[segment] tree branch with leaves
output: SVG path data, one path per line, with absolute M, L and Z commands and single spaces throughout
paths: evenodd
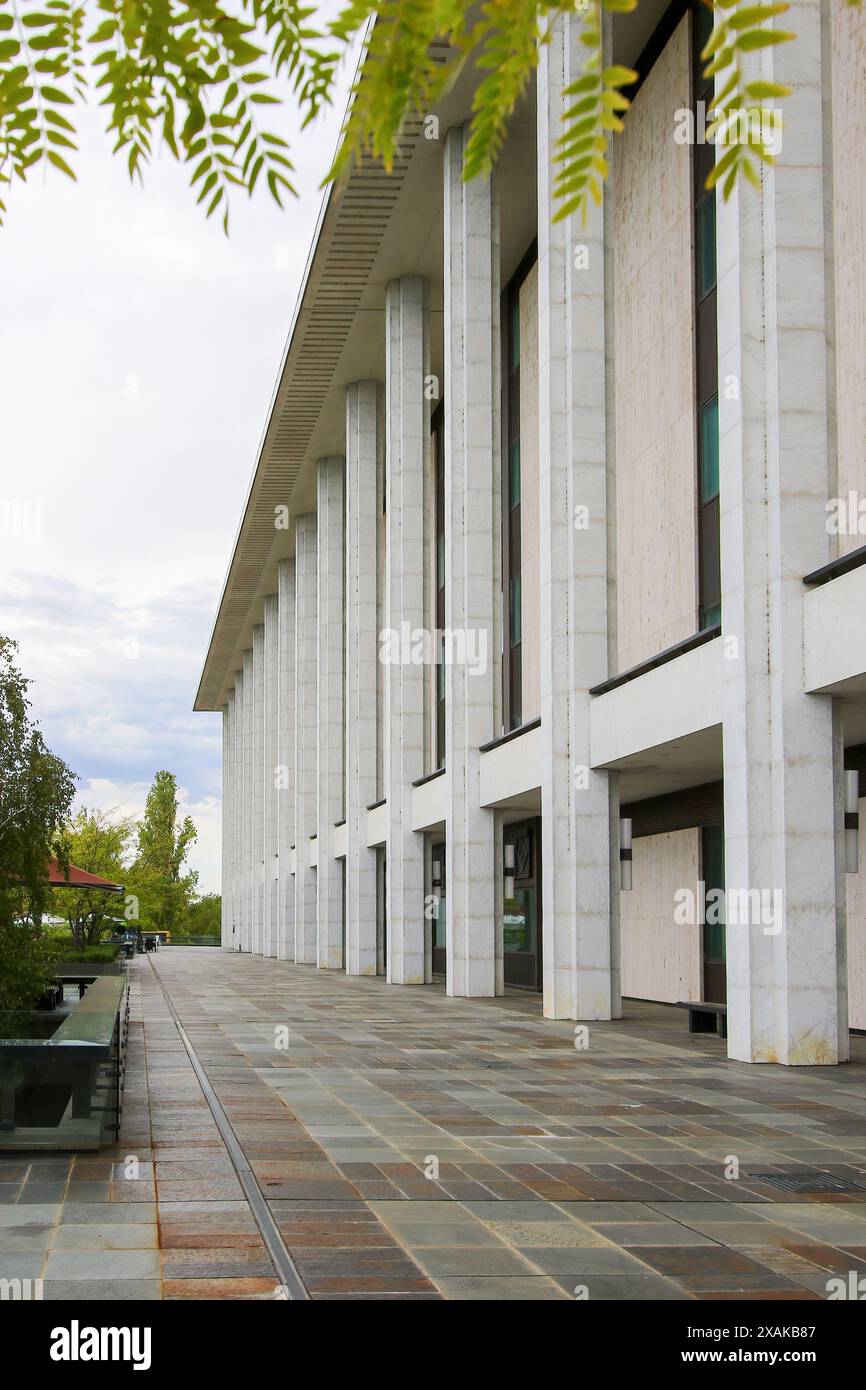
M 588 198 L 598 202 L 608 170 L 608 147 L 630 106 L 626 89 L 638 79 L 632 69 L 603 62 L 602 18 L 635 10 L 639 0 L 481 0 L 350 0 L 330 22 L 296 0 L 0 0 L 0 186 L 0 195 L 43 162 L 73 178 L 76 147 L 72 111 L 93 92 L 107 111 L 107 128 L 133 179 L 141 179 L 158 145 L 189 167 L 191 188 L 208 217 L 219 210 L 227 232 L 232 193 L 252 194 L 262 179 L 277 203 L 294 191 L 288 142 L 259 124 L 266 108 L 286 99 L 295 105 L 304 129 L 333 99 L 340 62 L 360 43 L 362 55 L 338 152 L 325 180 L 337 180 L 361 156 L 371 156 L 391 167 L 407 117 L 428 114 L 469 63 L 478 70 L 465 161 L 466 178 L 491 172 L 506 136 L 508 123 L 538 64 L 539 53 L 558 18 L 572 14 L 582 19 L 583 68 L 566 93 L 570 100 L 557 150 L 557 217 L 586 212 Z M 717 79 L 716 107 L 707 138 L 730 135 L 710 178 L 727 198 L 741 174 L 756 184 L 756 163 L 774 160 L 759 119 L 730 132 L 732 113 L 770 111 L 764 104 L 788 95 L 787 87 L 746 75 L 744 59 L 762 49 L 794 41 L 795 34 L 775 27 L 788 5 L 747 0 L 702 0 L 714 13 L 714 30 L 704 52 L 705 73 Z M 840 4 L 859 7 L 864 0 L 836 0 Z M 7 210 L 0 196 L 0 221 Z

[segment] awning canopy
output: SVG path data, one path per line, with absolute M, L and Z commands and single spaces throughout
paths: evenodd
M 55 858 L 48 861 L 48 879 L 50 887 L 61 887 L 80 888 L 107 891 L 120 894 L 124 891 L 123 886 L 70 864 L 66 873 Z

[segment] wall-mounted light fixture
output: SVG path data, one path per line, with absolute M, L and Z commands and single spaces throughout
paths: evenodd
M 620 823 L 620 848 L 619 853 L 621 877 L 620 887 L 622 891 L 632 891 L 632 818 L 621 818 Z
M 858 872 L 859 805 L 859 772 L 855 770 L 845 770 L 845 815 L 844 819 L 846 872 L 854 874 Z
M 504 892 L 506 900 L 514 897 L 515 887 L 514 873 L 515 861 L 515 847 L 513 843 L 506 842 L 504 845 L 504 868 L 505 872 L 504 885 Z

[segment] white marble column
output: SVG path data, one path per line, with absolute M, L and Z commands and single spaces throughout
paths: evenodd
M 253 726 L 253 778 L 252 791 L 254 804 L 252 829 L 253 837 L 252 871 L 253 875 L 252 901 L 251 950 L 257 954 L 264 953 L 265 901 L 265 747 L 266 707 L 265 631 L 263 624 L 257 624 L 253 630 L 253 677 L 254 699 Z
M 278 627 L 279 651 L 278 728 L 278 887 L 277 956 L 283 960 L 294 960 L 295 942 L 295 887 L 291 869 L 291 852 L 295 839 L 295 560 L 287 559 L 278 563 Z
M 317 538 L 316 513 L 308 513 L 297 518 L 295 529 L 295 855 L 295 962 L 316 964 L 317 955 L 317 897 L 316 870 L 310 866 L 311 838 L 317 831 Z
M 423 837 L 412 830 L 412 782 L 424 775 L 424 685 L 426 664 L 411 657 L 411 634 L 424 628 L 423 557 L 423 495 L 424 453 L 429 444 L 429 409 L 424 397 L 424 286 L 419 277 L 403 277 L 388 284 L 386 306 L 386 493 L 385 632 L 380 640 L 380 659 L 385 659 L 384 786 L 388 812 L 387 857 L 388 981 L 396 984 L 424 983 L 424 908 Z
M 828 431 L 825 250 L 823 212 L 821 15 L 818 0 L 794 0 L 788 18 L 798 40 L 745 57 L 750 76 L 788 85 L 794 93 L 783 102 L 784 138 L 776 166 L 761 168 L 761 194 L 744 182 L 717 208 L 722 615 L 727 927 L 728 1051 L 737 1060 L 801 1065 L 834 1063 L 848 1058 L 844 915 L 836 893 L 839 842 L 835 813 L 834 730 L 831 698 L 803 694 L 802 643 L 803 575 L 832 559 L 826 522 Z M 733 910 L 751 892 L 751 911 Z
M 276 957 L 277 949 L 279 885 L 278 860 L 278 829 L 279 795 L 277 787 L 279 755 L 279 639 L 278 594 L 266 596 L 264 608 L 264 652 L 265 674 L 264 709 L 264 915 L 263 955 Z
M 499 509 L 495 500 L 499 482 L 499 264 L 498 219 L 491 179 L 463 180 L 463 153 L 469 130 L 462 126 L 448 130 L 444 150 L 445 554 L 446 844 L 446 988 L 449 995 L 488 997 L 495 994 L 495 828 L 493 812 L 479 807 L 479 747 L 494 736 L 494 684 L 497 659 L 496 618 L 498 607 Z
M 344 490 L 345 458 L 329 457 L 317 461 L 318 662 L 317 673 L 317 815 L 318 839 L 317 898 L 317 965 L 324 969 L 342 969 L 342 865 L 334 856 L 335 825 L 343 819 L 343 790 L 345 773 L 343 679 L 344 649 L 344 591 L 345 535 Z
M 233 749 L 232 745 L 234 704 L 234 692 L 229 692 L 222 713 L 222 783 L 221 806 L 221 920 L 220 943 L 223 950 L 231 945 L 231 908 L 232 888 L 231 827 L 233 804 Z
M 346 396 L 346 970 L 349 975 L 376 975 L 376 852 L 366 845 L 366 808 L 377 800 L 377 465 L 379 448 L 378 427 L 378 384 L 372 380 L 349 385 Z
M 242 950 L 248 952 L 253 949 L 251 937 L 253 914 L 253 881 L 254 832 L 253 827 L 254 805 L 253 785 L 254 769 L 253 745 L 254 737 L 254 697 L 253 656 L 251 648 L 243 655 L 243 690 L 244 694 L 243 733 L 243 895 L 240 945 Z
M 607 773 L 590 771 L 589 689 L 607 677 L 607 609 L 604 252 L 602 210 L 590 202 L 585 226 L 578 215 L 555 223 L 555 146 L 562 129 L 562 111 L 573 102 L 563 91 L 579 75 L 586 51 L 579 42 L 582 19 L 574 15 L 556 20 L 550 43 L 541 48 L 537 84 L 538 178 L 540 625 L 540 676 L 542 823 L 543 1006 L 546 1017 L 580 1020 L 608 1019 L 620 1012 L 611 977 L 611 846 Z M 577 515 L 589 524 L 576 526 Z
M 233 723 L 233 763 L 234 767 L 233 784 L 232 845 L 233 875 L 232 912 L 230 948 L 237 951 L 241 945 L 243 898 L 244 885 L 243 880 L 243 730 L 244 710 L 243 669 L 236 671 Z

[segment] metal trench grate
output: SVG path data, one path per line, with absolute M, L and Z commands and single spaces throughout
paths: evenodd
M 781 1191 L 792 1193 L 854 1193 L 866 1191 L 866 1187 L 847 1178 L 837 1176 L 818 1170 L 799 1170 L 794 1172 L 752 1173 L 747 1175 L 748 1180 L 764 1183 Z

